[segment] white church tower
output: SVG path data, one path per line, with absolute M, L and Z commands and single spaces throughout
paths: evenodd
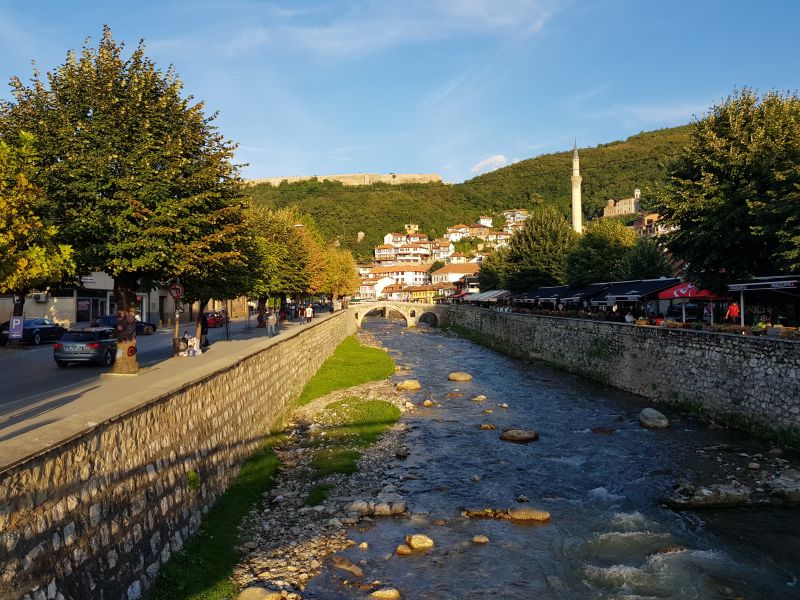
M 573 151 L 571 184 L 572 186 L 572 200 L 571 204 L 572 212 L 572 225 L 574 230 L 578 233 L 582 233 L 582 213 L 581 186 L 582 178 L 579 172 L 579 159 L 576 142 Z

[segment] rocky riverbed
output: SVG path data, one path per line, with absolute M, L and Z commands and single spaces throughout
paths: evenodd
M 403 461 L 408 454 L 404 439 L 408 427 L 401 421 L 387 429 L 378 441 L 362 451 L 357 472 L 351 475 L 336 474 L 320 479 L 313 478 L 310 463 L 315 450 L 311 440 L 325 435 L 326 426 L 318 418 L 328 403 L 354 396 L 365 399 L 390 401 L 405 412 L 415 407 L 387 381 L 370 383 L 331 393 L 295 411 L 285 428 L 286 440 L 275 448 L 281 463 L 273 487 L 258 506 L 251 510 L 240 529 L 242 559 L 235 569 L 234 578 L 244 589 L 242 597 L 253 600 L 275 598 L 300 599 L 308 580 L 318 574 L 322 565 L 331 554 L 355 544 L 348 536 L 345 527 L 369 527 L 374 519 L 400 517 L 408 511 L 399 471 L 390 467 Z M 333 566 L 342 571 L 345 584 L 363 575 L 359 567 L 343 557 L 334 557 Z M 315 506 L 306 505 L 309 492 L 317 485 L 327 485 L 325 501 Z M 353 583 L 366 591 L 377 592 L 376 599 L 393 597 L 376 582 L 359 582 Z

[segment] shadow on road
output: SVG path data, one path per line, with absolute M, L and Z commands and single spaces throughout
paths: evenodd
M 62 395 L 33 406 L 25 410 L 15 413 L 3 420 L 0 420 L 0 430 L 5 429 L 13 425 L 44 414 L 50 411 L 61 407 L 80 398 L 83 394 L 97 389 L 99 384 L 76 393 Z M 44 421 L 35 423 L 29 426 L 0 437 L 0 441 L 14 437 L 20 434 L 40 427 L 58 419 Z

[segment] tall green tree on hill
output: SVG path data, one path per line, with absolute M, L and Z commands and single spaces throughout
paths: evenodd
M 566 257 L 575 246 L 578 236 L 559 210 L 553 207 L 544 205 L 532 210 L 523 227 L 510 240 L 507 257 L 508 262 L 507 275 L 508 288 L 514 291 L 527 291 L 538 287 L 563 284 L 565 280 Z
M 633 230 L 626 227 L 618 220 L 597 219 L 590 222 L 574 248 L 567 256 L 566 265 L 566 282 L 571 285 L 584 285 L 597 282 L 621 280 L 621 264 L 627 254 L 634 248 L 638 236 Z
M 636 242 L 635 246 L 625 254 L 619 264 L 618 279 L 623 280 L 652 279 L 672 276 L 675 269 L 660 245 L 654 238 L 639 237 Z
M 11 82 L 15 101 L 0 105 L 0 125 L 3 135 L 23 130 L 34 133 L 41 166 L 36 183 L 43 188 L 52 206 L 51 219 L 59 228 L 59 239 L 73 246 L 79 272 L 105 271 L 114 277 L 114 295 L 121 324 L 115 373 L 137 372 L 135 327 L 136 291 L 143 282 L 195 276 L 205 263 L 212 274 L 219 265 L 241 254 L 232 243 L 245 225 L 241 217 L 240 181 L 237 169 L 231 162 L 235 146 L 223 138 L 213 123 L 215 115 L 205 116 L 203 104 L 181 96 L 182 84 L 173 71 L 162 72 L 147 56 L 142 42 L 127 59 L 123 57 L 124 45 L 115 42 L 107 26 L 96 49 L 87 44 L 79 55 L 70 50 L 64 63 L 42 79 L 36 71 L 29 86 L 16 77 Z
M 687 274 L 690 279 L 716 291 L 725 291 L 727 283 L 756 275 L 773 274 L 800 269 L 800 114 L 800 98 L 795 94 L 768 93 L 761 97 L 753 90 L 743 89 L 712 108 L 707 116 L 693 124 L 689 141 L 682 153 L 669 167 L 670 184 L 657 195 L 655 210 L 676 229 L 666 235 L 666 245 L 673 255 L 686 261 Z
M 37 167 L 32 135 L 22 132 L 14 144 L 0 140 L 0 293 L 13 293 L 18 300 L 14 303 L 13 314 L 18 317 L 23 315 L 25 295 L 32 290 L 44 288 L 62 281 L 74 272 L 73 251 L 71 247 L 57 242 L 57 229 L 43 219 L 47 201 L 42 189 L 32 183 Z

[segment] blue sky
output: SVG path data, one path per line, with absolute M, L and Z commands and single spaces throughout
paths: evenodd
M 242 170 L 247 178 L 362 172 L 434 172 L 454 183 L 514 161 L 571 147 L 574 138 L 581 147 L 609 142 L 642 131 L 686 123 L 741 86 L 796 91 L 800 85 L 800 2 L 793 0 L 763 2 L 739 0 L 467 0 L 249 1 L 28 2 L 0 0 L 0 79 L 30 76 L 32 59 L 44 72 L 63 62 L 67 49 L 81 47 L 87 35 L 97 41 L 106 22 L 118 40 L 133 46 L 144 37 L 149 55 L 161 66 L 175 65 L 187 92 L 221 113 L 217 123 L 225 136 L 239 143 L 238 160 L 250 164 Z M 8 86 L 0 94 L 9 99 Z

